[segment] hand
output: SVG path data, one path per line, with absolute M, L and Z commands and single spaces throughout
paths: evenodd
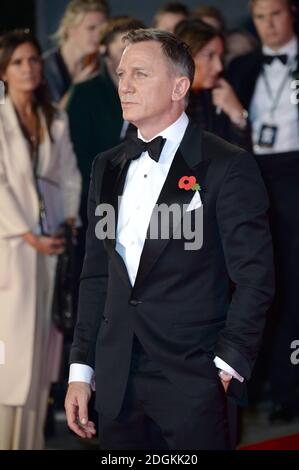
M 216 86 L 212 91 L 213 104 L 218 107 L 226 114 L 227 114 L 231 121 L 233 121 L 243 113 L 243 107 L 230 84 L 224 79 L 218 79 Z
M 30 232 L 28 232 L 23 235 L 24 240 L 39 252 L 45 255 L 56 255 L 61 254 L 64 250 L 65 241 L 64 238 L 59 237 L 37 236 Z
M 222 384 L 225 391 L 226 393 L 230 384 L 230 381 L 224 381 L 220 378 Z
M 67 421 L 69 428 L 73 431 L 79 436 L 83 438 L 91 438 L 95 435 L 96 431 L 94 423 L 88 420 L 88 403 L 90 399 L 91 395 L 91 386 L 84 382 L 71 382 L 69 385 L 65 401 L 65 406 Z
M 226 393 L 227 391 L 229 386 L 232 379 L 232 375 L 223 370 L 222 369 L 219 373 L 219 377 L 221 381 L 223 387 L 225 391 Z
M 34 246 L 37 251 L 45 255 L 58 255 L 64 252 L 65 239 L 58 237 L 53 237 L 39 236 L 36 241 L 35 246 Z

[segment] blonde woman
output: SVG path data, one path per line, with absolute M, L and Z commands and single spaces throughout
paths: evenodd
M 78 83 L 84 81 L 94 75 L 99 71 L 98 51 L 99 43 L 99 34 L 101 29 L 106 22 L 109 15 L 109 9 L 106 0 L 72 0 L 68 5 L 62 18 L 56 34 L 54 36 L 58 44 L 56 48 L 44 53 L 45 73 L 48 81 L 52 99 L 63 107 L 66 103 L 70 86 L 74 83 Z
M 64 250 L 64 239 L 58 235 L 59 225 L 64 222 L 74 226 L 77 216 L 80 197 L 81 181 L 69 136 L 66 115 L 52 106 L 47 97 L 44 81 L 40 48 L 34 37 L 26 32 L 15 31 L 3 36 L 0 45 L 0 79 L 5 82 L 6 91 L 5 102 L 0 107 L 0 326 L 0 340 L 4 350 L 4 359 L 0 367 L 0 449 L 43 449 L 43 433 L 50 382 L 57 378 L 63 336 L 51 325 L 51 308 L 57 255 Z

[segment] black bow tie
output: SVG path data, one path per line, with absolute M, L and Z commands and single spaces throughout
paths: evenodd
M 283 65 L 286 65 L 288 60 L 288 55 L 286 54 L 282 54 L 278 55 L 263 55 L 263 62 L 266 64 L 270 65 L 273 61 L 275 59 L 276 59 L 280 60 Z
M 126 153 L 127 160 L 134 160 L 140 157 L 143 152 L 147 151 L 150 157 L 157 162 L 159 161 L 160 155 L 164 146 L 166 139 L 161 136 L 159 136 L 154 139 L 148 142 L 146 142 L 136 137 L 129 140 L 127 144 Z

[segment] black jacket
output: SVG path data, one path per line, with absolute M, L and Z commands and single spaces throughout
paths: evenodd
M 130 366 L 133 336 L 136 334 L 147 353 L 161 368 L 166 377 L 191 398 L 209 392 L 210 387 L 218 384 L 219 380 L 213 358 L 218 355 L 248 380 L 258 351 L 265 320 L 265 316 L 273 295 L 272 245 L 268 225 L 268 199 L 257 165 L 251 155 L 200 129 L 190 122 L 174 159 L 157 203 L 189 204 L 194 192 L 178 188 L 178 181 L 184 175 L 194 175 L 201 186 L 201 195 L 203 202 L 203 247 L 196 251 L 186 251 L 184 247 L 185 239 L 154 240 L 146 239 L 134 287 L 131 287 L 124 262 L 115 249 L 115 239 L 100 241 L 94 233 L 99 217 L 94 215 L 98 203 L 116 204 L 117 196 L 121 194 L 128 166 L 125 162 L 126 143 L 99 155 L 94 162 L 89 193 L 89 220 L 85 260 L 81 278 L 78 321 L 71 353 L 71 361 L 89 365 L 96 370 L 97 406 L 105 415 L 115 418 L 120 410 L 126 387 Z M 245 389 L 234 379 L 229 393 L 240 396 Z M 235 286 L 231 297 L 231 280 Z M 171 227 L 174 233 L 180 227 Z
M 256 51 L 237 58 L 231 64 L 227 73 L 227 77 L 243 106 L 248 110 L 250 106 L 258 79 L 262 71 L 263 63 L 262 51 Z M 297 59 L 297 68 L 293 73 L 293 78 L 297 80 L 299 79 L 299 62 Z

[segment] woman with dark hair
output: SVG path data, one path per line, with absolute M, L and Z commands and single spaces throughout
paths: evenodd
M 222 77 L 223 69 L 223 58 L 225 50 L 225 40 L 223 34 L 211 26 L 196 18 L 181 21 L 176 27 L 175 33 L 178 37 L 189 45 L 195 64 L 195 75 L 191 90 L 187 112 L 189 116 L 205 129 L 218 135 L 227 140 L 244 148 L 250 149 L 250 134 L 247 121 L 247 112 L 241 104 L 229 83 Z
M 41 449 L 43 445 L 43 430 L 47 406 L 49 387 L 58 371 L 62 339 L 61 334 L 52 326 L 51 311 L 57 255 L 64 251 L 64 239 L 60 231 L 60 224 L 67 223 L 74 229 L 80 198 L 81 180 L 69 136 L 66 116 L 51 105 L 44 80 L 40 46 L 28 31 L 15 31 L 6 34 L 0 41 L 0 78 L 5 84 L 6 93 L 4 102 L 0 107 L 0 312 L 0 340 L 4 356 L 0 368 L 0 449 Z

